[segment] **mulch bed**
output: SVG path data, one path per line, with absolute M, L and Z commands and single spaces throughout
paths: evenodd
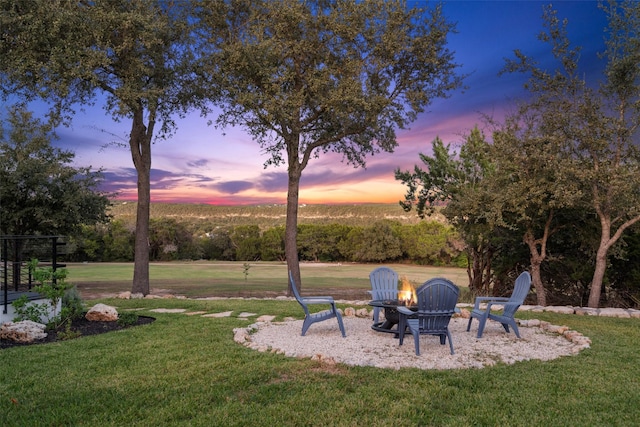
M 120 330 L 141 325 L 150 324 L 156 319 L 148 316 L 138 316 L 138 322 L 134 325 L 121 326 L 117 321 L 110 322 L 90 321 L 83 316 L 80 318 L 72 321 L 71 330 L 81 333 L 78 338 Z M 60 341 L 57 331 L 46 331 L 48 336 L 43 339 L 27 344 L 14 342 L 9 340 L 0 339 L 0 349 L 22 346 L 41 344 Z M 65 332 L 64 327 L 61 332 Z

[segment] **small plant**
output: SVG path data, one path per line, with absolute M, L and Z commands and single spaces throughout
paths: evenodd
M 71 329 L 71 322 L 66 322 L 66 325 L 64 331 L 59 331 L 57 334 L 58 339 L 59 339 L 64 341 L 74 339 L 79 337 L 82 335 L 80 331 L 75 330 Z
M 13 321 L 16 322 L 27 320 L 39 323 L 46 317 L 49 315 L 49 304 L 41 304 L 31 303 L 26 295 L 23 295 L 15 300 L 12 304 L 15 314 Z
M 245 280 L 246 282 L 249 274 L 249 270 L 251 266 L 249 263 L 245 262 L 244 264 L 243 262 L 243 272 Z
M 84 309 L 83 303 L 79 292 L 76 286 L 74 285 L 66 289 L 66 290 L 62 298 L 62 310 L 67 309 L 70 318 L 75 319 L 81 317 L 83 313 Z
M 120 326 L 124 327 L 136 325 L 138 321 L 138 317 L 139 317 L 136 313 L 132 312 L 124 312 L 118 314 L 118 318 L 117 322 Z
M 66 291 L 71 285 L 66 283 L 67 269 L 39 268 L 37 259 L 32 259 L 28 264 L 34 280 L 40 284 L 34 287 L 34 291 L 44 296 L 49 301 L 46 303 L 34 303 L 29 301 L 27 297 L 23 295 L 12 304 L 16 314 L 13 321 L 31 320 L 40 323 L 44 321 L 49 329 L 57 329 L 67 320 L 69 311 L 67 310 L 65 316 L 61 316 L 62 312 L 56 313 L 58 304 L 62 299 Z

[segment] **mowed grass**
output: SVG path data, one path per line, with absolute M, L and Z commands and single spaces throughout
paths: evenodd
M 294 301 L 242 299 L 218 300 L 166 299 L 162 300 L 127 300 L 103 299 L 95 301 L 117 306 L 119 310 L 136 309 L 139 314 L 157 317 L 153 324 L 58 343 L 0 350 L 0 420 L 8 426 L 323 426 L 635 426 L 640 418 L 640 320 L 524 312 L 519 317 L 545 320 L 555 324 L 565 324 L 593 339 L 592 347 L 576 355 L 546 362 L 528 361 L 479 369 L 443 371 L 399 370 L 334 365 L 252 350 L 233 342 L 233 330 L 251 322 L 236 316 L 242 312 L 277 315 L 276 321 L 288 316 L 301 317 L 302 310 Z M 230 318 L 209 318 L 181 313 L 158 313 L 149 311 L 156 308 L 173 308 L 209 312 L 234 311 Z
M 253 296 L 257 297 L 285 295 L 287 290 L 288 271 L 285 262 L 258 262 L 254 263 L 232 262 L 203 262 L 186 262 L 152 263 L 150 267 L 150 283 L 152 293 L 170 292 L 190 297 L 225 296 Z M 378 265 L 366 264 L 347 264 L 301 263 L 301 270 L 303 294 L 331 293 L 339 297 L 345 297 L 367 299 L 368 295 L 366 291 L 370 289 L 369 274 Z M 84 297 L 89 298 L 106 294 L 123 292 L 131 289 L 133 270 L 133 263 L 68 263 L 67 267 L 68 273 L 68 282 L 76 284 Z M 461 287 L 466 287 L 468 283 L 466 269 L 446 267 L 431 267 L 401 264 L 403 265 L 388 265 L 395 269 L 400 276 L 404 276 L 417 285 L 433 277 L 446 277 Z M 245 276 L 245 263 L 249 266 Z

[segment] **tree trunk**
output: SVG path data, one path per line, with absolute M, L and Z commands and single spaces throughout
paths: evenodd
M 132 293 L 141 293 L 146 296 L 150 293 L 149 276 L 149 245 L 150 191 L 151 145 L 152 125 L 145 127 L 143 120 L 143 112 L 141 108 L 134 112 L 130 141 L 130 146 L 133 162 L 137 172 L 137 204 L 134 252 L 134 270 L 132 288 Z
M 593 308 L 599 308 L 602 286 L 606 269 L 606 261 L 607 249 L 601 244 L 597 252 L 594 273 L 591 284 L 591 288 L 588 301 L 588 307 Z
M 286 216 L 285 241 L 285 254 L 287 266 L 300 290 L 301 286 L 301 277 L 298 257 L 297 238 L 297 222 L 298 212 L 299 192 L 300 172 L 296 161 L 292 167 L 290 162 L 288 177 L 288 186 Z M 293 292 L 288 278 L 288 296 L 292 296 Z
M 530 258 L 532 283 L 536 292 L 538 305 L 547 306 L 546 293 L 541 277 L 541 265 L 546 257 L 546 243 L 550 233 L 549 228 L 552 217 L 551 213 L 546 225 L 544 235 L 541 239 L 535 239 L 532 229 L 530 229 L 526 232 L 523 239 L 529 248 L 530 252 Z

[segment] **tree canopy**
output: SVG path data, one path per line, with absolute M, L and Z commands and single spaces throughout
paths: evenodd
M 77 106 L 100 102 L 115 121 L 128 120 L 132 124 L 127 143 L 137 172 L 138 199 L 133 292 L 149 293 L 149 222 L 151 147 L 155 137 L 168 137 L 174 127 L 174 118 L 197 104 L 206 111 L 206 104 L 201 104 L 194 75 L 193 39 L 188 17 L 194 2 L 165 2 L 156 0 L 76 2 L 62 0 L 40 1 L 7 0 L 3 2 L 0 17 L 0 90 L 6 96 L 18 97 L 22 102 L 40 98 L 52 104 L 51 117 L 69 123 Z
M 570 254 L 568 239 L 574 238 L 573 248 L 592 245 L 594 269 L 590 287 L 588 306 L 599 307 L 609 252 L 627 230 L 640 220 L 640 152 L 638 148 L 638 127 L 640 123 L 640 46 L 637 42 L 640 29 L 640 4 L 631 0 L 602 6 L 609 19 L 605 51 L 601 54 L 606 66 L 599 87 L 583 78 L 579 68 L 580 48 L 572 46 L 567 35 L 567 20 L 561 21 L 551 6 L 545 8 L 543 16 L 544 30 L 538 37 L 548 44 L 556 67 L 542 66 L 519 50 L 514 53 L 515 58 L 507 61 L 505 72 L 522 72 L 530 76 L 525 86 L 529 94 L 492 134 L 493 142 L 483 149 L 489 156 L 469 156 L 462 149 L 458 160 L 438 141 L 434 142 L 434 157 L 420 155 L 428 170 L 416 166 L 414 173 L 397 171 L 396 176 L 409 187 L 402 205 L 407 209 L 416 206 L 420 215 L 436 202 L 447 202 L 445 212 L 473 249 L 489 237 L 495 248 L 514 244 L 513 233 L 519 234 L 529 250 L 529 260 L 539 304 L 546 304 L 545 290 L 539 271 L 548 254 L 548 247 L 553 235 L 571 227 L 571 234 L 563 232 L 556 241 Z M 589 216 L 597 218 L 599 237 L 595 243 L 588 235 L 591 227 Z M 477 146 L 467 141 L 465 146 L 475 153 Z M 573 277 L 578 277 L 583 266 L 577 266 Z M 582 231 L 576 230 L 575 220 L 581 221 Z M 473 169 L 461 168 L 468 160 Z M 590 251 L 582 249 L 581 256 Z M 556 251 L 556 259 L 563 254 Z
M 407 127 L 435 98 L 444 97 L 461 85 L 461 76 L 457 75 L 452 53 L 446 48 L 447 36 L 454 28 L 443 16 L 439 6 L 428 10 L 409 8 L 404 1 L 367 0 L 356 2 L 349 0 L 326 0 L 301 2 L 296 0 L 272 1 L 250 0 L 240 2 L 245 9 L 236 9 L 227 19 L 229 31 L 222 33 L 210 30 L 219 27 L 219 15 L 210 12 L 218 1 L 203 1 L 203 13 L 200 17 L 201 28 L 210 45 L 205 65 L 212 97 L 218 99 L 224 110 L 216 122 L 222 126 L 240 126 L 247 130 L 270 157 L 264 166 L 286 164 L 288 175 L 286 249 L 287 265 L 300 284 L 296 239 L 300 177 L 311 159 L 330 152 L 340 154 L 347 163 L 357 167 L 366 165 L 366 156 L 382 151 L 392 152 L 397 144 L 395 130 Z
M 109 204 L 107 196 L 98 190 L 101 179 L 100 171 L 93 171 L 88 167 L 72 167 L 74 156 L 72 152 L 53 147 L 51 143 L 53 136 L 50 126 L 35 118 L 22 107 L 17 106 L 8 110 L 7 118 L 0 123 L 0 235 L 72 235 L 81 231 L 82 225 L 90 225 L 108 221 L 106 210 Z

